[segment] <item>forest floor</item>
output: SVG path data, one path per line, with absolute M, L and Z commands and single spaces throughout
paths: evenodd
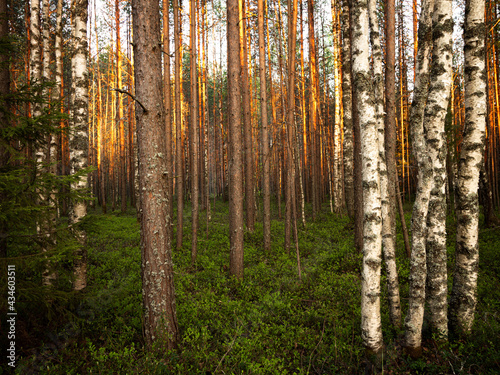
M 272 223 L 272 250 L 267 254 L 262 248 L 262 224 L 257 221 L 254 233 L 245 234 L 245 273 L 243 282 L 229 278 L 228 203 L 216 202 L 212 208 L 208 232 L 204 212 L 200 216 L 197 263 L 192 266 L 190 251 L 190 207 L 186 206 L 183 250 L 173 252 L 177 311 L 181 340 L 177 349 L 167 352 L 159 349 L 145 351 L 141 327 L 142 304 L 140 234 L 135 212 L 108 214 L 91 212 L 83 224 L 87 232 L 88 270 L 88 287 L 58 310 L 48 302 L 43 311 L 47 314 L 48 328 L 32 326 L 36 347 L 25 345 L 15 373 L 78 374 L 355 374 L 366 372 L 360 326 L 360 271 L 362 256 L 355 252 L 352 225 L 347 218 L 329 213 L 327 205 L 314 222 L 308 221 L 305 228 L 299 229 L 299 246 L 302 265 L 302 282 L 298 278 L 294 246 L 288 254 L 283 248 L 283 223 L 275 213 Z M 500 374 L 500 229 L 482 229 L 480 233 L 480 255 L 479 300 L 473 333 L 469 341 L 455 340 L 440 348 L 424 327 L 423 357 L 414 361 L 403 354 L 400 343 L 402 331 L 391 328 L 383 276 L 382 320 L 386 353 L 383 374 Z M 398 236 L 397 258 L 403 311 L 407 309 L 409 262 L 405 255 L 402 237 Z M 454 224 L 451 218 L 448 223 L 449 281 L 450 290 L 454 258 Z M 407 222 L 412 209 L 408 205 Z

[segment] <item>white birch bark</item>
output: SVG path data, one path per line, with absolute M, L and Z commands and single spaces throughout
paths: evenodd
M 353 149 L 354 145 L 353 132 L 352 104 L 351 69 L 351 45 L 349 31 L 350 27 L 349 20 L 349 4 L 348 0 L 342 0 L 342 65 L 343 69 L 342 76 L 343 80 L 342 85 L 343 119 L 344 136 L 343 143 L 344 176 L 345 198 L 347 211 L 349 218 L 354 218 L 354 156 Z
M 42 69 L 41 62 L 41 46 L 40 23 L 40 0 L 31 0 L 30 5 L 30 79 L 34 82 L 39 81 L 41 76 Z M 39 115 L 35 113 L 36 107 L 34 103 L 33 108 L 33 115 Z
M 388 177 L 385 152 L 385 135 L 384 112 L 384 78 L 382 64 L 382 51 L 380 43 L 378 20 L 376 10 L 376 0 L 369 0 L 368 4 L 370 24 L 370 36 L 372 44 L 373 62 L 375 85 L 375 98 L 376 116 L 378 135 L 379 164 L 380 172 L 380 186 L 382 209 L 382 225 L 383 253 L 387 274 L 387 283 L 391 322 L 396 327 L 400 327 L 401 315 L 401 309 L 398 276 L 396 262 L 396 254 L 395 241 L 396 237 L 395 228 L 395 223 L 391 220 L 394 216 L 390 214 L 390 206 L 388 187 Z
M 382 227 L 378 144 L 379 140 L 376 109 L 374 103 L 374 93 L 370 68 L 369 43 L 369 21 L 367 0 L 363 0 L 352 3 L 352 56 L 354 93 L 358 104 L 357 108 L 361 132 L 362 167 L 364 224 L 363 235 L 363 258 L 362 281 L 361 318 L 362 340 L 368 354 L 377 354 L 382 352 L 383 344 L 380 310 L 380 284 L 382 240 Z
M 474 320 L 474 313 L 477 300 L 477 286 L 479 255 L 478 247 L 479 213 L 478 197 L 479 177 L 483 159 L 487 107 L 486 100 L 486 82 L 484 52 L 485 19 L 485 0 L 467 0 L 465 11 L 464 38 L 465 71 L 465 122 L 462 147 L 459 165 L 457 185 L 457 203 L 456 207 L 457 219 L 457 236 L 456 240 L 454 280 L 450 304 L 450 321 L 452 329 L 459 334 L 469 334 Z
M 426 225 L 430 192 L 432 185 L 432 169 L 430 159 L 426 152 L 426 148 L 424 132 L 424 111 L 428 93 L 430 56 L 432 44 L 432 20 L 431 16 L 433 8 L 434 0 L 423 0 L 422 9 L 418 30 L 418 45 L 414 94 L 410 115 L 410 128 L 413 150 L 418 166 L 418 174 L 417 193 L 413 208 L 411 225 L 412 233 L 412 245 L 410 266 L 409 291 L 409 304 L 408 311 L 405 321 L 405 346 L 411 355 L 418 356 L 421 351 L 421 335 L 424 313 L 426 269 L 426 253 L 425 242 L 427 231 Z
M 429 308 L 429 318 L 432 329 L 445 341 L 448 332 L 447 311 L 447 266 L 446 243 L 446 197 L 445 193 L 446 171 L 446 146 L 445 119 L 451 91 L 452 75 L 452 34 L 453 30 L 452 7 L 452 0 L 440 0 L 435 2 L 432 21 L 433 45 L 429 92 L 425 112 L 425 119 L 424 123 L 426 136 L 427 152 L 431 159 L 433 171 L 433 186 L 430 196 L 427 223 L 427 273 L 426 298 Z
M 88 129 L 87 124 L 88 120 L 87 51 L 87 34 L 88 0 L 72 0 L 71 6 L 72 20 L 72 30 L 74 53 L 71 60 L 72 78 L 70 114 L 72 125 L 69 142 L 70 154 L 70 165 L 71 175 L 87 167 L 88 159 Z M 82 245 L 82 250 L 77 252 L 75 263 L 75 273 L 74 290 L 80 290 L 86 287 L 86 261 Z M 74 201 L 71 208 L 70 217 L 71 223 L 78 223 L 82 218 L 86 216 L 87 208 L 85 201 Z M 86 189 L 88 186 L 87 178 L 83 177 L 77 182 L 72 185 L 72 189 Z M 81 244 L 84 244 L 86 237 L 85 233 L 79 230 L 75 232 Z

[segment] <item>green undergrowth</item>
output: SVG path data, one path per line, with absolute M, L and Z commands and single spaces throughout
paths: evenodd
M 274 214 L 272 224 L 272 248 L 268 253 L 263 250 L 261 216 L 257 221 L 254 232 L 245 234 L 245 273 L 243 282 L 229 277 L 228 203 L 216 202 L 211 208 L 211 217 L 207 232 L 205 211 L 200 216 L 197 264 L 191 264 L 190 243 L 190 207 L 186 206 L 183 249 L 173 253 L 177 314 L 181 337 L 178 349 L 166 352 L 159 346 L 145 351 L 141 325 L 142 318 L 140 229 L 134 212 L 123 214 L 90 213 L 84 224 L 87 234 L 88 266 L 88 285 L 71 320 L 65 319 L 55 334 L 60 344 L 49 350 L 40 347 L 36 352 L 26 352 L 17 369 L 17 373 L 80 374 L 348 374 L 365 373 L 366 367 L 360 329 L 361 255 L 355 252 L 352 225 L 347 218 L 329 213 L 327 205 L 314 222 L 308 221 L 305 228 L 299 226 L 299 245 L 303 279 L 299 280 L 294 246 L 288 252 L 283 249 L 283 222 Z M 389 374 L 493 374 L 500 371 L 500 256 L 500 234 L 498 230 L 484 229 L 480 233 L 481 255 L 479 290 L 479 301 L 473 334 L 469 340 L 454 340 L 446 347 L 439 347 L 431 335 L 424 330 L 424 353 L 421 359 L 411 361 L 401 350 L 401 330 L 391 329 L 385 297 L 382 303 L 383 330 L 386 349 L 382 372 Z M 409 264 L 405 254 L 402 236 L 398 235 L 398 261 L 403 309 L 407 308 Z M 453 259 L 453 240 L 449 240 L 450 259 Z M 454 233 L 450 222 L 450 237 Z M 409 225 L 409 210 L 406 219 Z

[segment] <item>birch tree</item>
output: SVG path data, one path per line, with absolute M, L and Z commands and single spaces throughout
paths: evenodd
M 353 130 L 352 105 L 351 50 L 351 44 L 349 32 L 350 30 L 349 0 L 342 0 L 342 20 L 341 24 L 342 42 L 342 93 L 343 115 L 344 141 L 343 145 L 344 175 L 344 183 L 346 207 L 349 218 L 354 218 L 354 158 L 353 149 L 354 145 Z
M 446 197 L 445 193 L 446 171 L 446 148 L 445 119 L 450 96 L 452 77 L 452 43 L 453 21 L 452 0 L 440 0 L 435 2 L 432 18 L 433 45 L 429 92 L 425 109 L 424 120 L 426 135 L 427 152 L 432 162 L 433 175 L 432 188 L 430 194 L 427 222 L 427 238 L 426 242 L 427 254 L 427 270 L 426 301 L 429 307 L 429 319 L 432 327 L 442 338 L 446 340 L 448 330 L 447 311 L 447 266 L 446 243 Z
M 383 349 L 383 341 L 381 325 L 380 304 L 380 284 L 382 245 L 382 228 L 379 161 L 379 137 L 374 93 L 370 68 L 370 57 L 368 1 L 362 0 L 352 4 L 352 55 L 354 94 L 356 98 L 361 134 L 363 194 L 364 227 L 363 232 L 363 258 L 362 279 L 361 318 L 362 340 L 368 354 L 380 359 Z
M 389 192 L 389 185 L 386 160 L 384 128 L 384 94 L 382 60 L 382 51 L 380 43 L 378 20 L 375 0 L 368 0 L 368 6 L 370 25 L 370 36 L 372 43 L 372 49 L 375 90 L 375 102 L 378 137 L 378 141 L 380 178 L 380 183 L 382 222 L 383 254 L 387 272 L 387 286 L 391 321 L 395 327 L 399 327 L 401 318 L 401 308 L 399 292 L 399 284 L 396 263 L 396 238 L 394 217 L 391 211 L 392 207 Z
M 416 65 L 416 74 L 413 99 L 411 108 L 410 123 L 413 150 L 418 166 L 418 174 L 417 193 L 413 208 L 411 225 L 412 233 L 412 248 L 410 266 L 409 305 L 405 323 L 405 345 L 411 355 L 418 356 L 421 351 L 421 333 L 423 320 L 425 297 L 426 263 L 426 250 L 425 245 L 428 205 L 432 179 L 431 163 L 426 151 L 424 128 L 424 113 L 426 100 L 428 92 L 430 55 L 432 44 L 432 21 L 431 17 L 434 0 L 424 0 L 422 4 L 422 11 L 418 27 L 419 41 Z
M 169 233 L 170 220 L 167 202 L 171 198 L 168 194 L 164 116 L 161 67 L 161 60 L 159 2 L 152 0 L 133 0 L 132 5 L 134 36 L 134 54 L 136 93 L 136 114 L 139 172 L 139 186 L 140 204 L 142 213 L 141 228 L 142 274 L 142 292 L 144 312 L 144 320 L 143 324 L 146 343 L 150 347 L 156 340 L 162 340 L 169 350 L 174 347 L 179 337 L 176 313 L 173 277 L 173 266 L 171 256 L 171 243 Z
M 478 242 L 479 220 L 478 190 L 480 173 L 483 163 L 483 153 L 484 149 L 487 105 L 486 101 L 485 48 L 484 40 L 485 30 L 485 0 L 467 0 L 465 7 L 464 40 L 465 74 L 465 124 L 458 172 L 456 212 L 457 218 L 457 232 L 455 254 L 455 267 L 453 285 L 450 304 L 450 321 L 452 330 L 460 334 L 469 334 L 474 320 L 474 313 L 477 300 L 477 286 L 479 255 Z
M 70 111 L 72 127 L 69 140 L 70 160 L 70 170 L 71 175 L 87 167 L 88 161 L 88 79 L 87 56 L 88 51 L 87 38 L 88 0 L 73 0 L 71 4 L 73 48 L 73 55 L 71 60 L 72 78 Z M 81 230 L 77 230 L 76 234 L 82 247 L 76 254 L 75 267 L 75 275 L 74 290 L 80 290 L 86 287 L 86 256 L 83 246 L 86 240 L 86 234 Z M 70 212 L 70 222 L 76 224 L 85 217 L 87 212 L 87 206 L 85 201 L 73 201 Z M 71 188 L 75 189 L 84 190 L 88 188 L 87 177 L 79 179 Z

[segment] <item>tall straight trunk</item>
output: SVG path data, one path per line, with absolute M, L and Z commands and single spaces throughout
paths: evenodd
M 267 103 L 265 53 L 264 24 L 264 0 L 258 0 L 258 23 L 259 45 L 259 66 L 260 88 L 261 108 L 263 156 L 262 154 L 263 164 L 263 174 L 262 178 L 263 190 L 263 234 L 264 250 L 269 253 L 271 246 L 270 215 L 270 163 L 269 140 L 268 122 L 267 115 Z
M 119 134 L 119 151 L 120 165 L 119 176 L 121 212 L 126 212 L 127 200 L 126 188 L 127 182 L 125 147 L 124 109 L 123 106 L 123 98 L 117 92 L 116 115 L 116 123 L 118 128 L 117 130 Z M 117 88 L 122 89 L 122 75 L 123 71 L 122 66 L 121 38 L 120 31 L 120 11 L 119 0 L 115 0 L 115 11 L 116 33 L 116 82 Z
M 382 51 L 380 43 L 378 21 L 376 10 L 376 0 L 369 0 L 368 5 L 371 31 L 370 36 L 372 43 L 372 54 L 375 84 L 375 96 L 376 118 L 379 137 L 378 141 L 379 153 L 380 183 L 380 188 L 382 208 L 382 221 L 383 255 L 386 266 L 388 297 L 389 301 L 391 322 L 395 327 L 399 327 L 401 323 L 401 306 L 399 292 L 399 284 L 396 263 L 396 239 L 394 213 L 394 205 L 389 194 L 389 183 L 387 170 L 385 146 L 384 117 L 384 94 L 382 60 Z
M 10 74 L 10 67 L 9 60 L 10 58 L 7 53 L 0 53 L 0 105 L 6 109 L 10 108 L 6 99 L 10 92 L 10 83 L 11 79 Z M 0 0 L 0 40 L 2 40 L 9 37 L 8 8 L 7 0 Z M 10 161 L 10 156 L 7 148 L 0 144 L 0 169 L 6 168 Z M 7 238 L 0 238 L 0 257 L 3 258 L 7 257 Z M 5 113 L 1 112 L 0 115 L 0 131 L 2 131 L 9 126 Z M 4 221 L 0 221 L 0 233 L 6 233 L 8 227 Z M 0 204 L 2 204 L 5 198 L 4 194 L 0 194 Z
M 334 95 L 335 99 L 334 110 L 334 120 L 333 149 L 331 153 L 333 153 L 333 205 L 336 213 L 340 213 L 345 212 L 345 202 L 343 184 L 342 180 L 343 176 L 343 162 L 342 143 L 343 137 L 342 98 L 343 92 L 342 88 L 341 67 L 340 12 L 339 0 L 332 0 L 331 5 L 333 21 L 333 30 L 334 40 L 333 44 L 334 74 Z M 326 80 L 326 70 L 324 76 Z M 328 109 L 328 103 L 326 103 Z
M 227 0 L 227 36 L 228 70 L 228 103 L 229 145 L 229 205 L 230 227 L 230 274 L 239 279 L 243 279 L 244 265 L 243 239 L 244 233 L 243 206 L 242 145 L 240 110 L 241 106 L 241 92 L 239 84 L 239 79 L 241 71 L 240 64 L 240 49 L 239 30 L 238 25 L 239 21 L 238 0 Z
M 450 321 L 452 330 L 460 334 L 470 334 L 474 319 L 475 308 L 477 301 L 477 284 L 479 260 L 478 235 L 479 227 L 479 207 L 478 200 L 479 178 L 483 163 L 487 108 L 486 95 L 485 44 L 485 0 L 467 0 L 465 11 L 464 36 L 465 76 L 465 122 L 458 174 L 456 211 L 457 217 L 457 234 L 455 254 L 455 272 L 450 304 Z
M 136 200 L 137 192 L 135 188 L 135 167 L 136 163 L 134 162 L 135 158 L 134 136 L 135 132 L 133 119 L 135 116 L 134 105 L 128 105 L 128 147 L 129 151 L 128 155 L 129 177 L 128 177 L 131 202 L 131 207 L 136 207 Z M 132 62 L 131 39 L 132 29 L 130 16 L 127 15 L 127 55 L 129 63 L 128 68 L 129 73 L 128 78 L 128 86 L 130 91 L 134 86 L 134 71 Z
M 435 2 L 433 17 L 433 46 L 430 78 L 429 93 L 425 110 L 425 118 L 427 153 L 431 157 L 433 173 L 433 185 L 430 195 L 427 222 L 427 272 L 426 301 L 429 307 L 429 318 L 432 329 L 439 335 L 441 339 L 446 340 L 448 332 L 447 309 L 447 265 L 446 242 L 446 197 L 445 193 L 446 173 L 446 143 L 445 122 L 450 96 L 452 77 L 452 35 L 453 31 L 452 0 L 440 0 Z
M 304 176 L 304 172 L 307 171 L 308 162 L 307 157 L 307 116 L 305 91 L 305 81 L 304 58 L 303 18 L 303 12 L 302 1 L 300 4 L 300 66 L 301 70 L 300 99 L 301 110 L 302 128 L 302 153 L 299 151 L 297 154 L 297 158 L 302 154 L 302 157 L 299 164 L 300 187 L 301 201 L 300 199 L 301 209 L 301 217 L 303 226 L 306 227 L 305 210 L 305 203 L 307 191 L 306 187 L 308 183 L 306 176 Z M 299 139 L 296 144 L 300 145 Z
M 285 239 L 285 248 L 287 248 L 286 227 L 289 227 L 288 231 L 293 230 L 294 234 L 299 281 L 301 278 L 301 272 L 300 259 L 298 245 L 296 215 L 296 175 L 295 150 L 294 146 L 296 138 L 294 132 L 295 128 L 295 66 L 296 44 L 296 36 L 297 10 L 298 12 L 297 0 L 288 0 L 289 25 L 288 30 L 288 70 L 287 113 L 286 131 L 287 137 L 286 147 L 287 149 L 287 182 L 286 187 L 287 191 L 286 206 Z
M 309 130 L 311 134 L 311 159 L 312 187 L 311 187 L 313 207 L 313 220 L 315 220 L 316 215 L 320 210 L 319 191 L 320 187 L 319 164 L 318 154 L 319 144 L 318 140 L 319 104 L 319 88 L 318 69 L 316 53 L 314 26 L 314 0 L 308 0 L 309 48 L 310 87 L 309 108 Z
M 197 69 L 196 20 L 196 4 L 197 0 L 190 0 L 190 56 L 191 102 L 190 141 L 192 160 L 191 166 L 192 202 L 192 227 L 191 258 L 193 265 L 196 261 L 197 253 L 197 238 L 199 214 L 199 163 L 199 140 L 198 117 L 198 101 L 197 78 L 198 73 Z
M 162 0 L 163 26 L 163 90 L 164 98 L 165 120 L 166 161 L 167 175 L 167 180 L 168 196 L 173 198 L 173 156 L 172 147 L 173 143 L 172 134 L 172 110 L 170 68 L 170 12 L 169 0 Z M 167 210 L 170 220 L 169 236 L 172 240 L 173 228 L 173 199 L 169 199 Z
M 41 79 L 42 71 L 41 49 L 42 43 L 40 31 L 40 0 L 31 0 L 30 5 L 30 65 L 30 80 L 35 83 Z M 40 105 L 36 103 L 32 103 L 32 112 L 31 114 L 34 118 L 40 114 Z
M 240 0 L 240 42 L 241 76 L 242 98 L 243 124 L 244 139 L 245 159 L 245 194 L 246 216 L 246 221 L 247 229 L 252 233 L 254 229 L 255 215 L 254 179 L 253 156 L 252 123 L 251 120 L 251 108 L 250 99 L 251 101 L 248 72 L 248 59 L 247 36 L 246 28 L 247 22 L 246 0 Z
M 430 56 L 432 45 L 432 14 L 434 7 L 434 0 L 424 0 L 418 30 L 419 42 L 416 65 L 416 74 L 413 98 L 410 117 L 410 128 L 413 150 L 418 166 L 418 177 L 417 192 L 413 208 L 411 228 L 412 236 L 412 248 L 410 264 L 409 301 L 408 312 L 405 321 L 405 345 L 408 352 L 413 356 L 419 356 L 421 352 L 421 335 L 424 311 L 425 298 L 426 264 L 426 247 L 425 242 L 427 231 L 427 217 L 430 193 L 433 175 L 431 163 L 426 148 L 424 128 L 424 112 L 428 93 Z
M 352 16 L 353 36 L 352 45 L 354 94 L 356 98 L 358 115 L 361 133 L 363 193 L 364 206 L 363 251 L 363 269 L 361 306 L 362 328 L 362 339 L 368 355 L 374 355 L 378 361 L 383 351 L 383 341 L 381 325 L 380 304 L 380 281 L 382 254 L 382 222 L 379 161 L 379 130 L 377 124 L 377 114 L 372 82 L 372 74 L 370 70 L 369 41 L 370 32 L 369 25 L 368 2 L 363 0 L 352 5 Z
M 357 95 L 354 95 L 355 86 L 351 85 L 352 103 L 353 133 L 354 144 L 353 149 L 354 156 L 353 165 L 354 171 L 353 175 L 354 205 L 354 226 L 355 248 L 360 254 L 363 250 L 363 224 L 364 220 L 363 197 L 362 170 L 361 132 L 360 127 L 359 114 L 357 102 Z M 352 47 L 354 36 L 353 27 L 349 27 L 350 34 L 351 52 L 350 56 L 351 68 L 350 70 L 352 79 L 354 77 L 354 70 L 352 65 L 353 61 Z M 352 26 L 353 16 L 352 6 L 349 5 L 349 22 Z
M 74 53 L 71 60 L 72 73 L 71 104 L 70 108 L 72 121 L 72 131 L 69 139 L 70 161 L 71 175 L 87 167 L 88 161 L 88 131 L 87 127 L 88 117 L 88 101 L 87 34 L 88 0 L 73 0 L 71 4 L 73 43 Z M 77 230 L 76 234 L 81 246 L 76 252 L 74 289 L 80 290 L 86 287 L 87 280 L 86 275 L 87 268 L 85 247 L 86 233 L 82 230 Z M 87 215 L 87 206 L 85 201 L 73 201 L 70 213 L 70 222 L 74 224 L 82 220 Z M 71 185 L 73 189 L 86 190 L 88 186 L 86 175 Z
M 177 189 L 176 193 L 177 201 L 177 222 L 176 245 L 177 250 L 182 249 L 183 227 L 183 195 L 184 191 L 183 170 L 183 153 L 182 114 L 182 87 L 181 82 L 182 78 L 181 63 L 182 54 L 181 47 L 181 15 L 180 11 L 179 0 L 174 0 L 174 32 L 175 54 L 175 111 L 176 133 L 176 185 Z
M 352 106 L 351 50 L 351 44 L 349 32 L 350 28 L 349 15 L 349 0 L 342 0 L 341 30 L 342 36 L 342 92 L 343 116 L 344 138 L 343 144 L 344 174 L 344 181 L 345 199 L 347 211 L 349 218 L 354 218 L 354 178 L 353 129 Z
M 161 68 L 160 25 L 159 2 L 148 0 L 132 0 L 132 9 L 134 29 L 134 56 L 136 91 L 136 96 L 143 106 L 136 104 L 136 113 L 139 171 L 140 196 L 142 217 L 141 224 L 141 241 L 144 320 L 143 324 L 146 343 L 150 348 L 155 341 L 160 340 L 170 349 L 174 347 L 179 338 L 175 302 L 175 293 L 173 281 L 173 266 L 171 256 L 171 243 L 169 233 L 170 225 L 166 202 L 169 200 L 166 174 L 167 170 L 165 155 L 166 148 L 164 135 L 165 131 Z

